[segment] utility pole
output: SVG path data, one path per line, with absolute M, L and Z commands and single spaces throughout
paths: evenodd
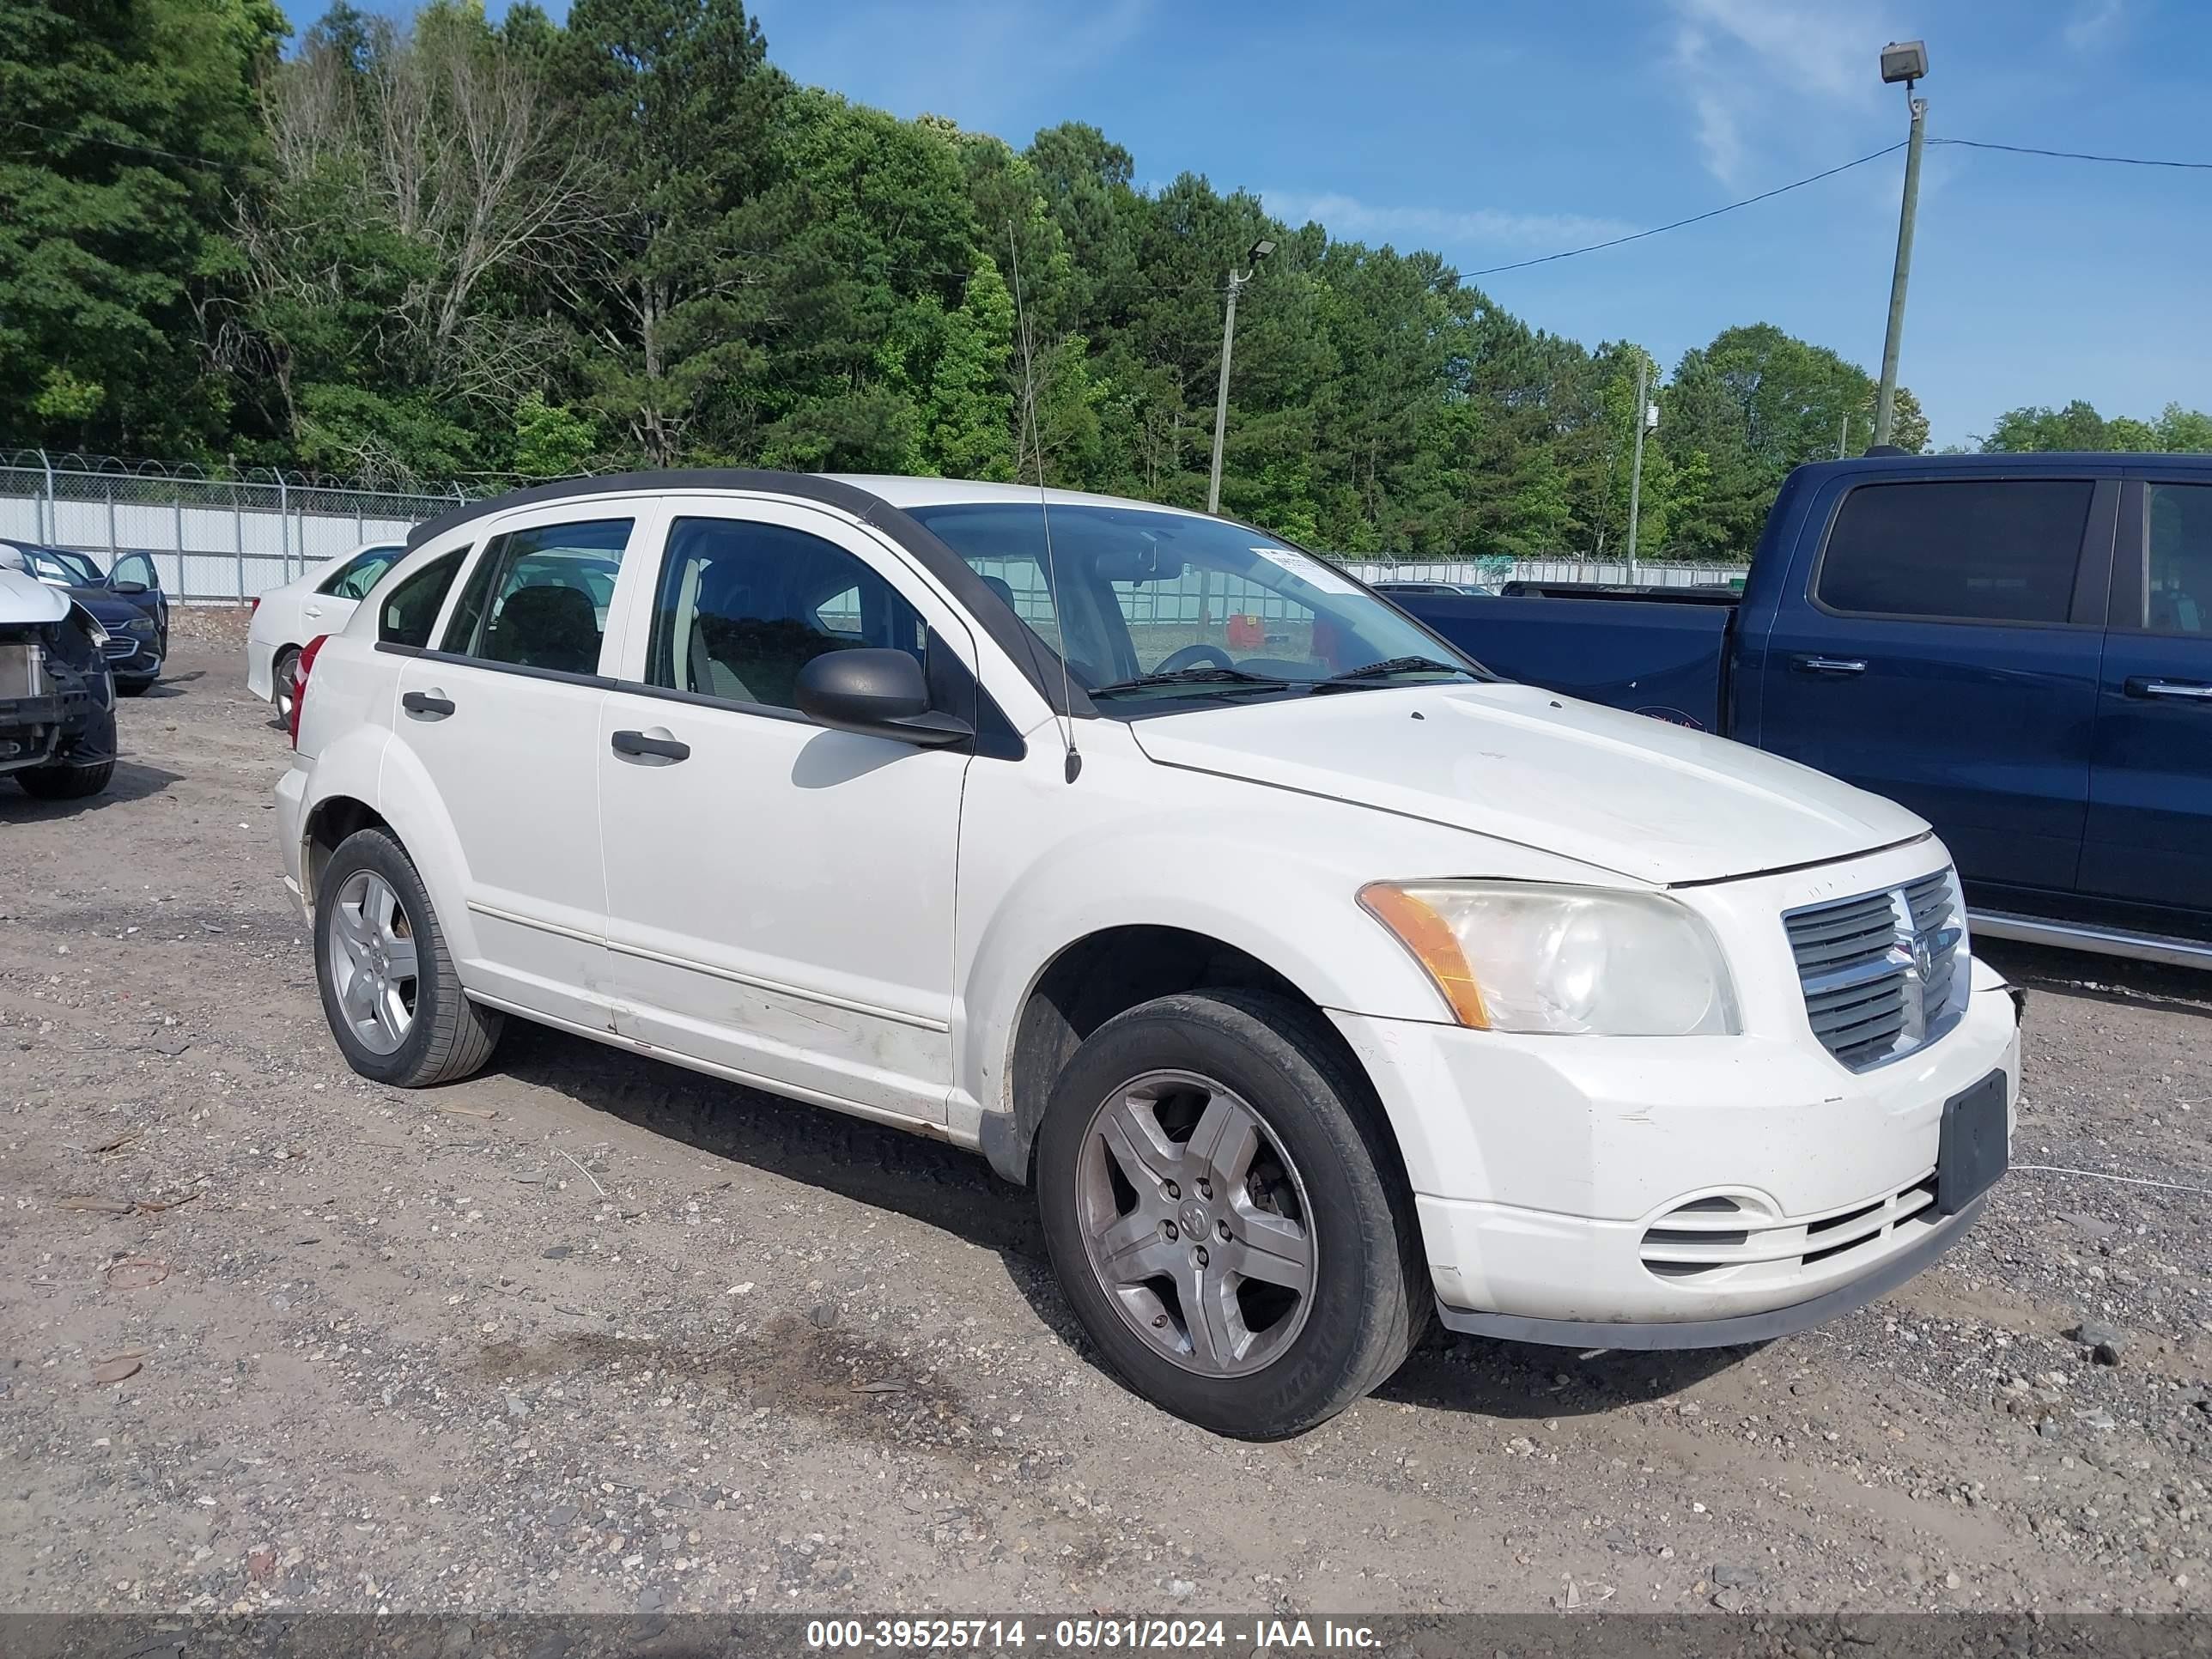
M 1843 416 L 1839 430 L 1838 446 L 1836 453 L 1838 459 L 1844 459 L 1847 452 L 1850 415 L 1847 410 Z
M 1910 123 L 1901 208 L 1873 439 L 1875 447 L 1892 442 L 1897 375 L 1917 211 L 1917 203 L 1928 101 L 1913 94 L 1915 82 L 1927 74 L 1928 58 L 1924 43 L 1917 41 L 1887 46 L 1881 55 L 1884 82 L 1903 82 L 1907 88 Z
M 1227 406 L 1237 298 L 1241 286 L 1253 280 L 1258 263 L 1274 250 L 1273 241 L 1262 239 L 1253 245 L 1247 257 L 1252 269 L 1240 275 L 1232 266 L 1229 272 L 1224 336 L 1218 382 L 1207 505 L 1208 514 L 1218 513 Z
M 1635 428 L 1627 533 L 1627 557 L 1630 582 L 1634 582 L 1638 573 L 1638 537 L 1640 502 L 1640 481 L 1645 435 L 1651 410 L 1647 401 L 1647 364 L 1639 351 L 1634 413 Z

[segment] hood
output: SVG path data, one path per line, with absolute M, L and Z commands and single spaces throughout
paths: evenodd
M 0 625 L 52 623 L 67 616 L 70 599 L 64 591 L 52 588 L 20 570 L 0 566 Z
M 1837 860 L 1917 837 L 1929 826 L 1905 809 L 1809 769 L 1721 738 L 1522 685 L 1504 683 L 1388 688 L 1198 711 L 1131 722 L 1135 741 L 1152 761 L 1368 805 L 1505 840 L 1656 884 L 1698 882 Z
M 75 586 L 59 591 L 64 592 L 81 605 L 105 626 L 112 630 L 146 613 L 144 607 L 102 588 Z

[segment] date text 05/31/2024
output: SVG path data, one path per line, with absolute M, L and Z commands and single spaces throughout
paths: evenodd
M 1165 1619 L 1144 1617 L 1040 1619 L 1010 1616 L 988 1618 L 839 1619 L 809 1620 L 805 1632 L 807 1649 L 820 1651 L 849 1650 L 876 1651 L 994 1650 L 1031 1646 L 1065 1651 L 1217 1650 L 1233 1645 L 1238 1650 L 1358 1650 L 1380 1646 L 1380 1638 L 1366 1626 L 1300 1619 L 1281 1620 Z

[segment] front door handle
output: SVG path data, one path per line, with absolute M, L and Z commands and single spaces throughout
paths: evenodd
M 617 730 L 611 735 L 611 745 L 615 752 L 630 757 L 653 757 L 672 763 L 687 759 L 690 752 L 690 745 L 673 738 L 652 736 L 636 730 Z
M 401 700 L 403 708 L 411 716 L 426 720 L 443 720 L 455 713 L 456 705 L 444 696 L 441 690 L 434 690 L 429 692 L 410 691 L 404 693 Z
M 2130 677 L 2124 683 L 2125 696 L 2139 698 L 2180 699 L 2212 702 L 2212 684 L 2198 682 L 2177 682 L 2143 677 Z
M 1814 674 L 1843 677 L 1854 676 L 1863 673 L 1869 665 L 1864 659 L 1843 659 L 1818 655 L 1799 655 L 1792 658 L 1792 665 L 1798 672 Z

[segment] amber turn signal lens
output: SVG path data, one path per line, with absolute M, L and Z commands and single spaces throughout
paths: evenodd
M 1358 893 L 1358 902 L 1396 937 L 1429 975 L 1462 1024 L 1474 1029 L 1489 1030 L 1489 1021 L 1477 981 L 1450 927 L 1433 908 L 1389 883 L 1371 883 Z

